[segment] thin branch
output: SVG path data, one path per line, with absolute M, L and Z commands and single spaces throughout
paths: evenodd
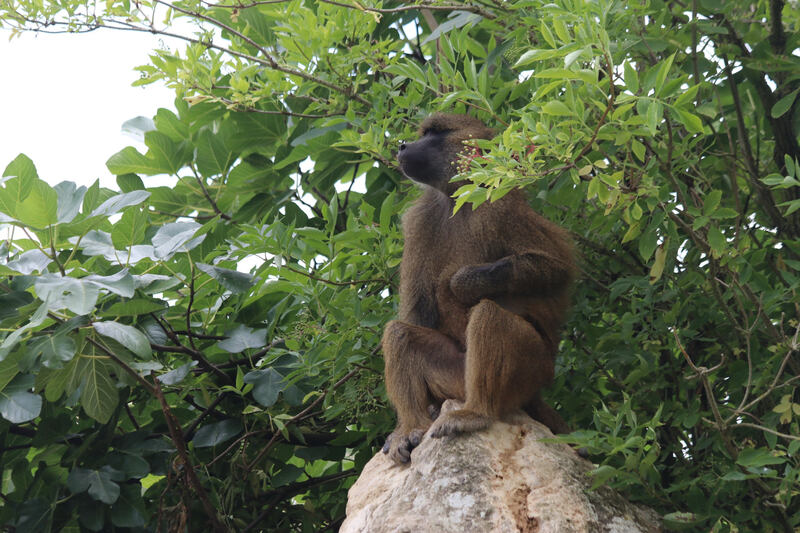
M 219 208 L 217 204 L 214 200 L 210 195 L 205 185 L 204 180 L 198 173 L 195 168 L 194 164 L 189 164 L 190 168 L 200 188 L 203 195 L 209 203 L 215 213 L 223 219 L 228 221 L 232 220 L 231 216 L 226 213 L 222 212 Z
M 213 412 L 216 407 L 223 399 L 226 395 L 228 391 L 222 391 L 217 393 L 216 398 L 184 429 L 182 433 L 184 439 L 189 439 L 203 419 L 211 413 Z
M 305 481 L 293 483 L 275 490 L 268 506 L 257 517 L 241 531 L 244 533 L 259 525 L 269 513 L 277 502 L 289 496 L 303 493 L 309 489 L 332 481 L 336 481 L 357 475 L 358 471 L 353 469 L 317 478 L 311 478 Z
M 359 3 L 354 4 L 349 4 L 332 0 L 318 0 L 322 3 L 325 3 L 349 9 L 380 14 L 391 14 L 422 9 L 426 10 L 447 11 L 465 11 L 477 14 L 488 19 L 495 19 L 497 16 L 490 12 L 480 8 L 479 6 L 468 4 L 433 5 L 428 2 L 423 2 L 419 4 L 384 9 L 365 6 Z M 204 2 L 209 8 L 214 8 L 245 9 L 261 5 L 267 5 L 287 2 L 289 0 L 260 0 L 253 2 L 232 4 L 228 4 Z
M 319 84 L 343 94 L 349 98 L 368 106 L 372 104 L 354 92 L 352 88 L 343 87 L 310 75 L 302 71 L 281 65 L 266 49 L 242 33 L 218 20 L 196 11 L 188 10 L 161 0 L 155 0 L 155 2 L 184 14 L 210 23 L 241 39 L 264 55 L 265 60 L 230 50 L 215 46 L 210 42 L 201 44 L 211 47 L 212 46 L 223 51 L 264 64 L 274 70 L 299 77 L 308 81 Z
M 716 399 L 715 399 L 711 385 L 708 379 L 708 374 L 718 369 L 724 364 L 725 360 L 724 354 L 720 363 L 711 368 L 701 367 L 696 366 L 684 348 L 678 336 L 676 329 L 672 327 L 672 332 L 678 347 L 686 360 L 690 367 L 700 379 L 705 392 L 707 402 L 711 409 L 714 416 L 715 425 L 721 436 L 726 449 L 734 460 L 738 455 L 738 449 L 734 444 L 727 430 L 728 427 L 722 419 Z
M 313 275 L 313 274 L 296 269 L 287 265 L 284 265 L 279 268 L 283 268 L 295 273 L 305 276 L 313 280 L 336 286 L 344 286 L 361 285 L 369 283 L 381 283 L 385 284 L 389 283 L 388 280 L 381 278 L 359 280 L 355 280 L 340 282 L 324 279 Z
M 741 148 L 751 185 L 756 191 L 762 207 L 773 225 L 778 228 L 784 228 L 785 224 L 782 216 L 776 205 L 771 192 L 760 180 L 757 163 L 754 159 L 747 135 L 747 130 L 744 121 L 744 115 L 738 90 L 738 86 L 735 80 L 729 62 L 723 58 L 725 71 L 727 75 L 733 99 L 736 117 L 736 122 L 740 148 Z
M 317 397 L 309 406 L 286 422 L 285 425 L 287 427 L 303 417 L 312 410 L 331 392 L 352 378 L 359 370 L 357 367 L 349 372 L 329 388 Z M 281 433 L 276 431 L 268 443 L 259 453 L 253 461 L 246 467 L 246 471 L 250 472 L 255 466 L 270 450 L 277 440 Z
M 168 428 L 172 440 L 175 445 L 183 467 L 179 472 L 186 476 L 186 481 L 200 500 L 212 527 L 217 532 L 223 533 L 227 530 L 219 521 L 216 512 L 199 480 L 188 456 L 186 449 L 186 444 L 179 424 L 166 401 L 164 394 L 157 380 L 154 382 L 154 393 L 160 403 Z

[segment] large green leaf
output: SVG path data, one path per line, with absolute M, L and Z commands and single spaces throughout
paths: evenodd
M 118 400 L 117 382 L 111 375 L 119 371 L 109 360 L 96 357 L 83 357 L 83 378 L 80 402 L 87 415 L 103 424 L 107 423 L 117 406 Z
M 244 383 L 252 383 L 254 386 L 252 393 L 254 399 L 260 404 L 265 407 L 269 407 L 275 404 L 281 391 L 285 389 L 287 385 L 282 375 L 272 368 L 250 372 L 244 376 Z
M 147 227 L 147 215 L 145 211 L 138 209 L 126 209 L 120 220 L 114 226 L 111 232 L 112 243 L 116 249 L 126 249 L 131 246 L 138 244 L 144 240 Z
M 63 309 L 68 309 L 77 315 L 84 315 L 89 314 L 94 310 L 99 294 L 98 286 L 90 282 L 56 274 L 44 274 L 36 278 L 35 285 L 37 296 L 46 303 L 50 311 L 59 311 Z
M 115 274 L 107 276 L 101 276 L 94 274 L 81 278 L 82 282 L 92 284 L 100 288 L 108 290 L 125 298 L 131 298 L 134 294 L 134 280 L 127 268 L 123 269 Z
M 240 433 L 243 429 L 240 421 L 235 419 L 231 419 L 205 425 L 199 429 L 192 440 L 192 442 L 195 448 L 212 447 L 227 441 Z
M 93 327 L 99 334 L 113 339 L 121 344 L 141 358 L 148 359 L 152 356 L 152 351 L 147 337 L 140 331 L 134 327 L 115 322 L 94 322 Z
M 77 187 L 74 182 L 63 181 L 56 185 L 54 188 L 58 196 L 57 217 L 58 222 L 63 223 L 71 222 L 79 213 L 87 188 L 84 186 Z
M 218 281 L 225 288 L 235 293 L 241 293 L 250 289 L 254 284 L 256 280 L 252 275 L 229 269 L 219 267 L 202 263 L 195 264 L 199 269 Z
M 233 353 L 241 352 L 249 348 L 262 348 L 266 343 L 266 336 L 267 330 L 263 329 L 254 329 L 240 324 L 236 329 L 226 332 L 227 339 L 218 342 L 217 346 L 226 351 Z
M 70 490 L 74 493 L 80 493 L 88 490 L 88 494 L 94 499 L 110 505 L 116 501 L 120 493 L 120 487 L 118 482 L 123 480 L 122 473 L 108 466 L 105 466 L 98 470 L 81 468 L 80 467 L 72 469 L 67 479 L 67 484 Z
M 197 144 L 197 151 L 196 162 L 198 171 L 205 177 L 210 177 L 219 175 L 225 173 L 236 159 L 236 155 L 227 148 L 221 135 L 216 135 L 208 130 L 204 130 L 200 135 Z
M 119 194 L 110 198 L 93 210 L 90 216 L 108 216 L 117 213 L 127 207 L 139 204 L 145 200 L 150 196 L 150 192 L 139 190 Z
M 34 376 L 30 375 L 23 375 L 16 378 L 10 383 L 0 390 L 0 415 L 11 423 L 18 424 L 30 421 L 36 418 L 40 413 L 42 405 L 42 400 L 41 396 L 30 392 L 34 384 Z
M 43 336 L 37 341 L 31 342 L 28 347 L 28 351 L 31 356 L 36 357 L 41 356 L 43 365 L 48 368 L 62 368 L 64 363 L 70 361 L 74 356 L 76 352 L 76 346 L 74 340 L 66 334 L 52 334 Z
M 166 259 L 177 251 L 188 251 L 200 244 L 204 239 L 206 235 L 201 235 L 195 238 L 194 236 L 201 226 L 194 222 L 176 222 L 165 224 L 160 227 L 152 239 L 155 255 L 159 258 Z
M 21 222 L 33 228 L 43 229 L 49 225 L 54 224 L 58 221 L 58 193 L 44 181 L 35 179 L 30 192 L 24 200 L 18 204 L 16 218 Z

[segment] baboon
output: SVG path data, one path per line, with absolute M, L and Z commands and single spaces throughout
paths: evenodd
M 409 462 L 411 452 L 432 424 L 431 437 L 479 430 L 510 411 L 522 408 L 557 434 L 569 431 L 561 416 L 541 399 L 539 391 L 553 381 L 559 330 L 568 305 L 570 283 L 577 273 L 567 232 L 531 210 L 522 191 L 515 189 L 496 201 L 484 203 L 474 210 L 468 206 L 453 214 L 453 193 L 462 183 L 450 181 L 458 172 L 459 158 L 466 148 L 464 140 L 492 138 L 492 130 L 468 115 L 435 114 L 426 118 L 419 128 L 419 141 L 400 145 L 398 160 L 404 175 L 423 185 L 423 193 L 402 218 L 405 241 L 400 274 L 400 306 L 398 318 L 387 324 L 382 338 L 387 393 L 397 413 L 398 424 L 382 449 L 397 463 Z M 465 401 L 462 409 L 438 415 L 438 410 L 445 398 Z

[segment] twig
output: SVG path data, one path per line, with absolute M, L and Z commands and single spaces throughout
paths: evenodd
M 306 272 L 294 268 L 287 265 L 284 265 L 279 268 L 284 268 L 290 271 L 307 277 L 313 280 L 336 286 L 345 286 L 360 285 L 370 283 L 381 283 L 385 284 L 389 282 L 385 279 L 379 278 L 360 280 L 355 280 L 340 282 L 323 279 Z
M 172 440 L 176 447 L 180 459 L 183 465 L 183 473 L 186 477 L 187 484 L 191 486 L 197 496 L 200 500 L 214 530 L 221 533 L 227 532 L 226 530 L 218 520 L 217 514 L 199 480 L 188 456 L 186 449 L 186 444 L 179 425 L 166 401 L 164 394 L 157 380 L 154 382 L 154 393 L 160 403 Z
M 311 411 L 331 392 L 353 377 L 360 369 L 357 368 L 349 372 L 328 389 L 318 396 L 309 406 L 286 422 L 284 426 L 288 426 L 304 416 Z M 246 471 L 250 472 L 259 461 L 266 455 L 282 433 L 276 431 L 268 443 L 259 453 L 253 461 L 246 467 Z

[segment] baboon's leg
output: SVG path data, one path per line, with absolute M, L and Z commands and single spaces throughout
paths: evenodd
M 433 329 L 412 325 L 397 320 L 389 323 L 385 328 L 382 343 L 385 362 L 385 373 L 387 393 L 397 412 L 398 420 L 397 427 L 387 440 L 383 450 L 396 462 L 408 462 L 412 449 L 419 444 L 423 434 L 431 424 L 430 406 L 448 398 L 464 399 L 464 353 L 452 339 Z
M 552 381 L 554 374 L 553 358 L 544 341 L 535 328 L 522 317 L 504 309 L 493 301 L 484 299 L 471 309 L 466 335 L 465 383 L 466 395 L 464 408 L 440 415 L 431 431 L 431 436 L 438 437 L 455 433 L 475 431 L 487 427 L 492 419 L 499 418 L 510 411 L 526 406 L 536 395 L 540 389 Z
M 543 401 L 539 393 L 523 408 L 531 417 L 547 426 L 554 434 L 559 434 L 570 433 L 571 429 L 556 410 Z

